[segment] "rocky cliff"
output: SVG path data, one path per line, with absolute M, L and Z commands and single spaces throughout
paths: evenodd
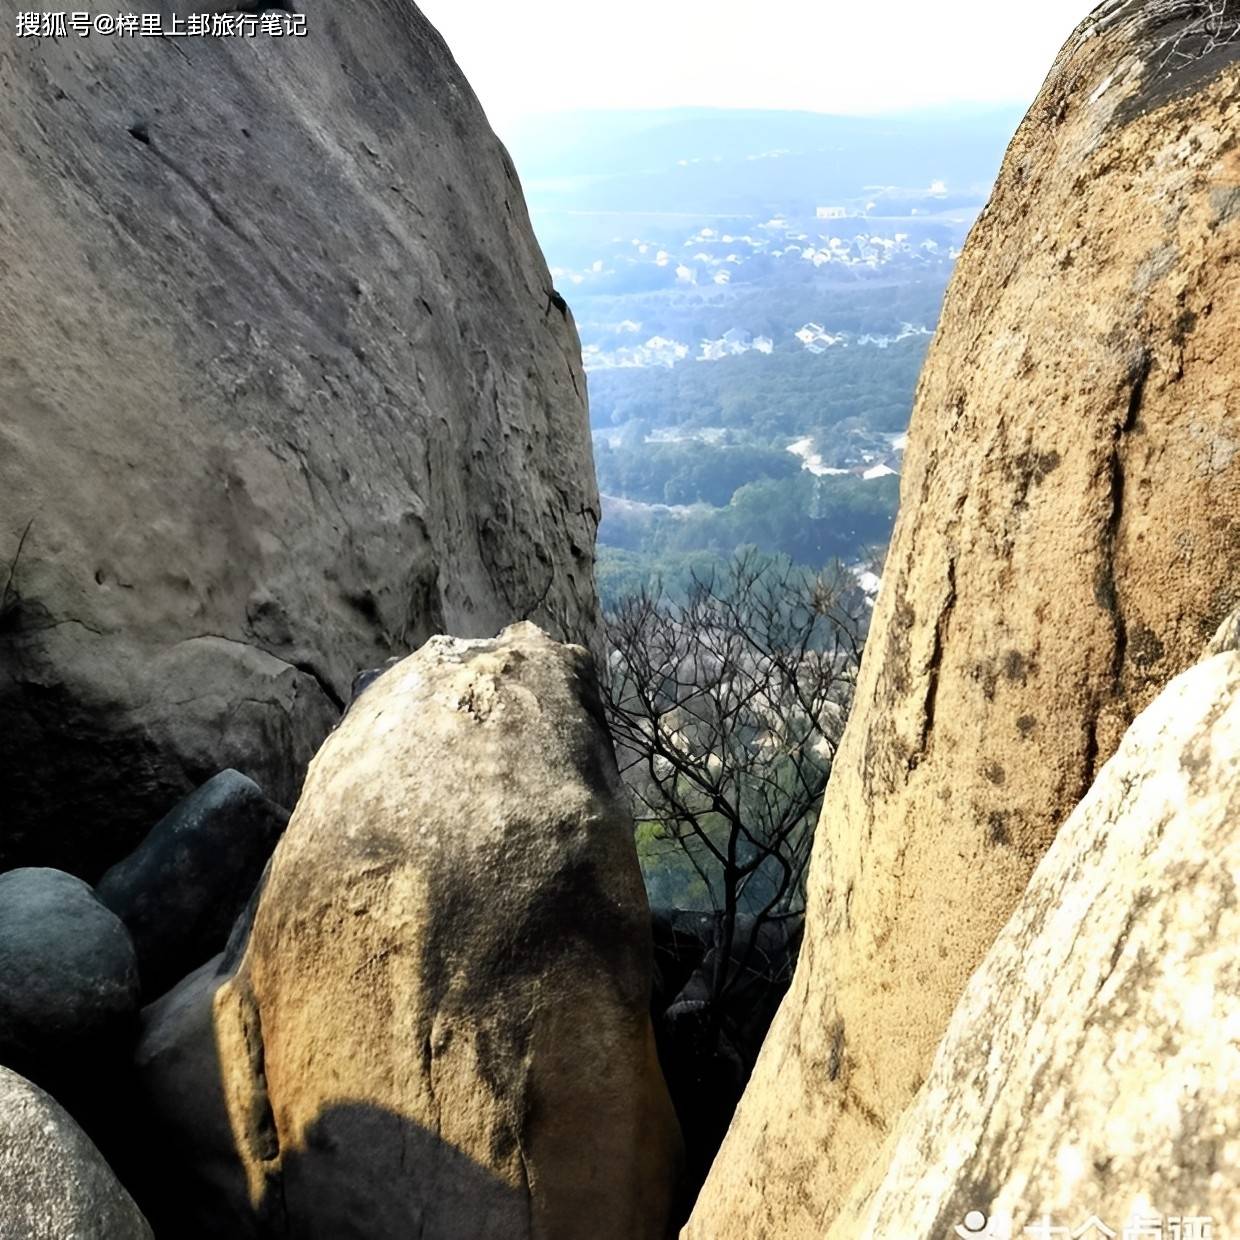
M 797 975 L 686 1234 L 694 1240 L 821 1237 L 929 1072 L 933 1052 L 964 985 L 1021 897 L 1032 871 L 1139 711 L 1196 657 L 1240 591 L 1240 364 L 1235 331 L 1240 245 L 1240 46 L 1218 6 L 1125 0 L 1101 5 L 1070 39 L 1008 153 L 996 190 L 961 259 L 919 389 L 903 483 L 903 505 L 850 724 L 827 797 L 813 863 L 806 943 Z
M 412 649 L 434 632 L 489 636 L 510 621 L 533 617 L 558 634 L 589 643 L 596 623 L 591 560 L 597 513 L 578 340 L 533 239 L 514 170 L 443 43 L 408 0 L 363 0 L 347 9 L 314 8 L 305 38 L 13 38 L 14 6 L 4 6 L 0 62 L 0 484 L 0 766 L 7 774 L 0 824 L 0 866 L 55 865 L 92 878 L 124 856 L 178 796 L 226 766 L 253 777 L 279 803 L 292 805 L 306 762 L 338 715 L 356 671 Z

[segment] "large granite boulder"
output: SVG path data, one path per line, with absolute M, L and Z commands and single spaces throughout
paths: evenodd
M 378 1240 L 424 1234 L 442 1240 L 577 1240 L 584 1226 L 600 1240 L 662 1240 L 668 1230 L 679 1163 L 679 1135 L 655 1054 L 650 1018 L 651 931 L 629 816 L 605 728 L 589 653 L 556 644 L 531 625 L 518 625 L 490 642 L 435 638 L 368 688 L 321 750 L 262 886 L 248 936 L 149 1012 L 139 1054 L 142 1088 L 162 1126 L 202 1169 L 196 1193 L 214 1197 L 214 1214 L 242 1211 L 228 1234 Z M 190 1098 L 216 1099 L 204 1126 Z
M 0 875 L 0 1061 L 46 1084 L 89 1077 L 103 1071 L 110 1055 L 119 1059 L 136 1030 L 140 989 L 135 949 L 126 928 L 83 881 L 56 870 L 22 869 Z
M 592 550 L 597 513 L 579 346 L 531 231 L 515 171 L 445 46 L 413 4 L 365 0 L 309 12 L 307 38 L 0 38 L 0 270 L 0 765 L 7 779 L 0 815 L 0 868 L 50 864 L 92 879 L 128 853 L 177 799 L 228 766 L 254 778 L 277 803 L 293 804 L 306 764 L 338 716 L 354 674 L 443 631 L 476 637 L 528 616 L 580 642 L 595 632 Z
M 135 852 L 105 873 L 96 890 L 101 901 L 121 918 L 133 936 L 144 992 L 149 998 L 160 994 L 223 949 L 232 928 L 249 900 L 290 816 L 286 810 L 270 801 L 253 781 L 235 771 L 223 771 L 175 807 L 157 824 Z
M 797 973 L 686 1233 L 695 1240 L 818 1240 L 920 1085 L 961 990 L 1019 900 L 1034 868 L 1138 712 L 1189 663 L 1239 597 L 1240 536 L 1240 208 L 1236 154 L 1240 47 L 1198 3 L 1113 1 L 1099 7 L 1070 39 L 1008 153 L 996 189 L 961 258 L 919 388 L 902 486 L 903 503 L 847 734 L 835 763 L 811 870 L 806 942 Z
M 1092 1215 L 1119 1236 L 1139 1218 L 1147 1223 L 1139 1236 L 1182 1234 L 1169 1219 L 1211 1219 L 1211 1236 L 1231 1236 L 1240 1231 L 1240 1099 L 1234 1087 L 1240 1076 L 1240 901 L 1240 652 L 1220 653 L 1177 679 L 1136 722 L 1086 798 L 1063 827 L 1008 924 L 965 990 L 921 1092 L 871 1176 L 835 1223 L 832 1240 L 873 1235 L 933 1239 L 953 1234 L 971 1211 L 985 1216 L 992 1235 L 1020 1237 L 1044 1219 L 1075 1234 Z
M 0 1066 L 0 1236 L 14 1240 L 153 1240 L 153 1233 L 141 1213 L 85 1133 L 48 1094 L 8 1069 Z

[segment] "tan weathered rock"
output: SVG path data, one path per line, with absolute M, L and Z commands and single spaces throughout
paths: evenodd
M 572 319 L 556 307 L 513 167 L 445 46 L 414 4 L 365 1 L 309 11 L 306 38 L 14 38 L 15 6 L 4 6 L 0 59 L 0 593 L 0 765 L 9 780 L 0 814 L 0 866 L 53 865 L 92 879 L 131 850 L 170 806 L 218 770 L 235 766 L 282 804 L 292 804 L 305 766 L 336 717 L 354 674 L 441 632 L 480 637 L 529 616 L 577 641 L 590 641 L 597 623 L 591 558 L 597 515 L 579 345 Z
M 154 1240 L 149 1225 L 86 1134 L 50 1095 L 6 1068 L 0 1066 L 0 1235 L 7 1240 Z
M 830 1233 L 833 1240 L 870 1236 L 940 1240 L 976 1209 L 989 1217 L 996 1236 L 1019 1236 L 1044 1217 L 1075 1230 L 1094 1214 L 1117 1234 L 1138 1214 L 1211 1218 L 1214 1236 L 1234 1235 L 1240 1224 L 1240 955 L 1240 901 L 1240 652 L 1217 655 L 1178 678 L 1138 719 L 1084 801 L 1060 831 L 1010 922 L 965 989 L 924 1087 L 876 1167 L 875 1183 L 859 1188 Z
M 1201 5 L 1126 2 L 1103 4 L 1068 42 L 1008 154 L 993 197 L 963 253 L 920 385 L 903 481 L 903 504 L 848 731 L 833 772 L 812 867 L 806 942 L 799 969 L 686 1234 L 694 1240 L 818 1240 L 918 1088 L 964 984 L 1019 901 L 1034 867 L 1137 713 L 1196 656 L 1240 590 L 1240 262 L 1240 42 L 1213 39 Z
M 193 1110 L 177 1104 L 178 1081 L 201 1078 L 203 998 L 213 1006 L 214 1039 L 238 1162 L 248 1181 L 253 1214 L 235 1232 L 329 1240 L 404 1238 L 550 1240 L 659 1240 L 666 1236 L 679 1159 L 679 1134 L 654 1051 L 649 1015 L 652 934 L 627 811 L 587 651 L 557 645 L 531 625 L 518 625 L 491 642 L 436 638 L 369 687 L 315 758 L 296 812 L 270 865 L 241 962 L 232 976 L 199 976 L 148 1028 L 142 1051 L 146 1091 L 171 1097 L 164 1120 L 194 1126 Z M 230 1172 L 216 1156 L 213 1127 L 201 1147 L 208 1173 L 229 1197 Z

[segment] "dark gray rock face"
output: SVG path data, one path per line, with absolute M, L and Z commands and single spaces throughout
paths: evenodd
M 527 616 L 558 635 L 590 644 L 597 626 L 591 555 L 598 516 L 578 339 L 570 317 L 556 306 L 512 165 L 443 43 L 412 3 L 363 0 L 346 8 L 315 8 L 306 38 L 0 40 L 0 270 L 0 765 L 9 781 L 0 815 L 0 868 L 54 864 L 92 880 L 134 848 L 151 823 L 212 774 L 230 766 L 255 779 L 278 803 L 293 804 L 306 764 L 339 716 L 355 672 L 417 647 L 432 633 L 484 636 Z
M 149 1225 L 87 1136 L 50 1096 L 15 1073 L 0 1066 L 0 1236 L 14 1240 L 154 1240 Z
M 156 997 L 222 949 L 237 918 L 246 905 L 289 818 L 288 812 L 268 799 L 253 781 L 235 771 L 224 771 L 193 793 L 161 820 L 135 852 L 107 872 L 98 885 L 98 898 L 121 918 L 131 933 L 137 953 L 144 995 Z
M 139 977 L 133 944 L 122 922 L 98 900 L 88 885 L 70 875 L 47 869 L 24 869 L 0 875 L 0 1062 L 44 1082 L 74 1069 L 81 1058 L 101 1058 L 135 1026 L 139 999 Z
M 143 1010 L 135 1057 L 134 1086 L 142 1130 L 149 1140 L 147 1154 L 135 1174 L 134 1192 L 160 1235 L 187 1237 L 227 1237 L 231 1240 L 248 1240 L 260 1234 L 251 1206 L 248 1186 L 229 1118 L 213 1023 L 213 1005 L 216 993 L 233 975 L 236 964 L 219 955 L 200 967 Z

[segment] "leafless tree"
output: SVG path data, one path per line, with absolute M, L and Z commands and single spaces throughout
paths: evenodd
M 714 1002 L 746 978 L 765 922 L 803 912 L 806 869 L 824 790 L 851 702 L 869 610 L 852 574 L 839 567 L 816 577 L 786 562 L 748 551 L 710 577 L 696 578 L 684 600 L 670 599 L 661 588 L 627 599 L 606 616 L 609 645 L 608 711 L 623 774 L 632 795 L 636 817 L 694 868 L 720 916 L 720 940 L 711 988 Z M 738 946 L 737 920 L 742 913 L 754 919 Z
M 1161 56 L 1158 72 L 1170 75 L 1203 59 L 1220 49 L 1240 42 L 1240 12 L 1234 0 L 1202 0 L 1195 4 L 1166 5 L 1170 16 L 1181 20 L 1175 24 L 1173 36 L 1160 41 L 1155 54 Z

